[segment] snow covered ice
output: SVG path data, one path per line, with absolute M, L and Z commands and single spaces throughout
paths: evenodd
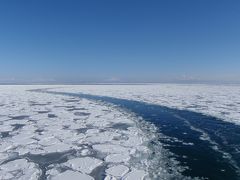
M 113 97 L 139 101 L 154 104 L 180 109 L 185 109 L 221 118 L 222 120 L 240 124 L 240 86 L 181 85 L 167 84 L 159 85 L 90 85 L 68 86 L 0 86 L 0 133 L 1 137 L 0 148 L 0 179 L 52 179 L 56 180 L 67 179 L 123 179 L 131 180 L 152 179 L 160 177 L 164 179 L 168 179 L 168 177 L 181 177 L 177 162 L 170 159 L 171 163 L 167 162 L 168 157 L 168 153 L 161 144 L 156 145 L 158 154 L 153 155 L 153 145 L 149 145 L 157 138 L 154 125 L 143 122 L 134 114 L 117 106 L 103 102 L 90 100 L 83 98 L 51 93 L 41 93 L 29 90 L 49 88 L 47 92 L 54 92 L 79 93 Z M 173 176 L 169 175 L 165 170 L 167 164 L 173 166 Z
M 160 105 L 172 108 L 183 109 L 198 112 L 220 118 L 221 119 L 238 124 L 240 124 L 240 85 L 215 85 L 193 84 L 150 84 L 146 85 L 87 85 L 65 86 L 58 90 L 64 92 L 74 92 L 104 96 L 107 96 L 125 99 L 140 101 L 148 103 Z
M 124 178 L 124 176 L 131 179 L 131 173 L 138 172 L 138 180 L 148 176 L 147 167 L 141 164 L 140 160 L 137 160 L 137 154 L 142 153 L 147 157 L 152 152 L 148 149 L 147 145 L 150 140 L 136 125 L 136 117 L 132 114 L 126 112 L 113 106 L 83 99 L 51 94 L 30 92 L 26 90 L 38 88 L 34 86 L 1 86 L 0 91 L 0 127 L 1 131 L 0 158 L 0 179 L 36 179 L 40 178 L 47 179 L 79 179 Z M 126 128 L 118 129 L 116 124 L 123 124 Z M 134 158 L 135 164 L 131 163 Z

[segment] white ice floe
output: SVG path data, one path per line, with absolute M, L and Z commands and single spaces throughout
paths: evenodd
M 95 179 L 91 177 L 91 176 L 77 172 L 68 170 L 64 172 L 57 175 L 50 179 L 53 180 L 64 180 L 68 179 L 71 180 L 69 179 L 74 180 L 93 180 Z
M 129 168 L 123 165 L 119 165 L 111 167 L 110 168 L 106 170 L 106 173 L 115 177 L 118 177 L 119 178 L 124 176 L 129 170 Z
M 125 153 L 129 154 L 131 151 L 131 149 L 120 145 L 108 144 L 96 144 L 98 145 L 93 145 L 93 149 L 94 149 L 101 152 L 106 153 Z
M 6 153 L 0 153 L 0 165 L 4 160 L 8 159 L 9 155 Z
M 64 95 L 60 95 L 32 92 L 27 90 L 44 88 L 50 86 L 0 86 L 0 132 L 4 135 L 1 139 L 0 148 L 0 179 L 36 179 L 45 177 L 49 179 L 97 179 L 105 173 L 106 177 L 118 178 L 128 174 L 132 168 L 145 172 L 148 176 L 148 165 L 141 163 L 146 161 L 151 152 L 147 145 L 152 137 L 147 135 L 137 125 L 137 117 L 133 114 L 112 105 L 102 103 L 76 97 L 76 98 Z M 138 153 L 142 154 L 145 160 L 138 158 Z M 47 169 L 46 174 L 44 169 Z
M 17 160 L 11 161 L 0 166 L 0 179 L 5 179 L 3 180 L 12 179 L 27 180 L 25 179 L 31 180 L 35 180 L 39 178 L 41 174 L 41 173 L 38 168 L 35 164 L 27 161 L 28 160 L 23 159 L 19 159 Z
M 68 166 L 73 169 L 84 173 L 89 174 L 93 171 L 92 170 L 99 166 L 103 163 L 101 160 L 94 158 L 89 157 L 86 157 L 82 158 L 78 158 L 72 159 L 65 163 L 64 165 Z
M 129 161 L 130 157 L 128 154 L 111 154 L 109 155 L 105 158 L 106 163 L 107 162 L 110 162 L 117 163 Z
M 57 144 L 53 144 L 49 146 L 43 148 L 49 153 L 58 152 L 63 152 L 68 151 L 72 149 L 73 149 L 72 145 L 69 145 L 64 143 L 61 143 Z
M 53 92 L 80 93 L 120 98 L 165 106 L 172 108 L 184 109 L 194 111 L 221 118 L 223 120 L 240 124 L 240 86 L 206 85 L 188 85 L 166 84 L 159 84 L 157 85 L 107 85 L 49 86 L 0 86 L 0 132 L 4 134 L 0 144 L 0 179 L 7 179 L 16 175 L 17 179 L 36 179 L 42 176 L 43 169 L 39 165 L 46 164 L 46 174 L 47 179 L 98 179 L 98 177 L 105 173 L 107 179 L 123 179 L 132 180 L 151 179 L 153 171 L 159 168 L 156 177 L 168 177 L 165 168 L 166 153 L 160 144 L 156 152 L 158 159 L 152 158 L 152 150 L 148 145 L 155 137 L 154 133 L 144 130 L 143 126 L 135 115 L 123 109 L 103 102 L 99 102 L 66 95 L 32 92 L 27 90 L 35 89 L 52 88 L 47 91 Z M 13 166 L 16 164 L 20 165 L 17 167 Z M 11 172 L 11 168 L 16 168 L 12 171 Z
M 141 170 L 133 170 L 127 174 L 123 179 L 126 180 L 143 180 L 146 175 L 147 175 L 146 172 L 145 172 Z
M 173 108 L 182 109 L 198 112 L 217 117 L 226 121 L 232 122 L 240 125 L 240 85 L 215 85 L 193 84 L 146 84 L 144 85 L 85 85 L 67 86 L 63 86 L 59 88 L 52 89 L 52 91 L 56 91 L 88 94 L 113 97 L 132 100 L 142 101 L 147 103 L 156 104 Z
M 116 137 L 121 136 L 119 133 L 113 132 L 101 132 L 103 133 L 98 133 L 94 135 L 96 136 L 91 136 L 86 138 L 86 141 L 88 141 L 92 143 L 98 143 L 111 142 L 115 136 Z M 88 131 L 87 132 L 89 135 Z

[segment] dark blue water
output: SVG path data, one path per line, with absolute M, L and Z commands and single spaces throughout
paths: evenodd
M 81 94 L 68 93 L 54 92 L 54 94 L 58 94 L 67 95 L 111 103 L 132 112 L 141 117 L 146 121 L 153 123 L 157 127 L 159 132 L 170 138 L 161 138 L 157 139 L 164 145 L 164 147 L 174 154 L 175 159 L 180 162 L 179 166 L 187 166 L 188 168 L 181 173 L 185 176 L 196 177 L 201 177 L 205 179 L 228 180 L 235 180 L 240 179 L 240 126 L 220 120 L 216 118 L 193 112 L 182 110 L 173 109 L 157 105 L 148 104 L 141 102 L 115 98 Z

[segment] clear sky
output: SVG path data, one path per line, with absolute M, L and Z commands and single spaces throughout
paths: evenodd
M 114 0 L 0 0 L 0 82 L 20 82 L 24 81 L 41 82 L 141 82 L 204 81 L 240 81 L 240 0 L 234 0 Z

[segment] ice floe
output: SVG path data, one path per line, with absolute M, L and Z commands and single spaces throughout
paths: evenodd
M 64 164 L 64 165 L 68 166 L 73 169 L 87 174 L 90 174 L 92 171 L 94 169 L 102 164 L 102 161 L 98 159 L 89 157 L 85 157 L 83 158 L 75 158 L 68 161 Z
M 55 180 L 64 180 L 68 179 L 75 180 L 93 180 L 95 179 L 91 177 L 91 176 L 77 172 L 69 170 L 66 171 L 57 175 L 50 179 Z
M 0 86 L 0 132 L 2 138 L 0 144 L 0 179 L 67 179 L 102 179 L 106 178 L 117 179 L 124 176 L 128 177 L 134 169 L 141 174 L 148 176 L 148 165 L 142 164 L 138 155 L 140 151 L 146 162 L 151 150 L 146 146 L 151 139 L 137 125 L 137 117 L 133 114 L 112 105 L 80 98 L 70 97 L 63 95 L 59 95 L 33 92 L 28 90 L 39 88 L 43 88 L 46 86 Z
M 196 84 L 146 84 L 144 85 L 86 85 L 64 86 L 60 89 L 52 89 L 53 91 L 56 90 L 63 92 L 81 93 L 88 94 L 113 97 L 132 100 L 140 101 L 153 104 L 156 104 L 173 108 L 182 109 L 198 112 L 208 115 L 214 116 L 224 120 L 238 124 L 240 124 L 240 85 L 218 85 Z
M 3 180 L 12 179 L 26 180 L 26 179 L 30 180 L 34 180 L 39 178 L 41 174 L 41 172 L 38 168 L 37 165 L 24 159 L 16 159 L 18 160 L 11 161 L 1 165 L 0 168 L 0 179 L 5 179 Z
M 146 175 L 146 172 L 139 170 L 133 170 L 127 174 L 124 178 L 124 180 L 143 180 Z
M 106 170 L 106 173 L 115 177 L 121 178 L 122 177 L 129 171 L 129 168 L 123 165 L 118 165 L 116 166 L 110 167 L 110 168 Z
M 10 179 L 14 177 L 18 179 L 102 179 L 124 179 L 128 180 L 155 179 L 169 179 L 178 177 L 182 178 L 178 171 L 178 166 L 175 161 L 169 162 L 168 154 L 160 144 L 155 147 L 149 146 L 156 138 L 153 126 L 144 124 L 140 119 L 130 112 L 113 105 L 102 102 L 89 100 L 82 98 L 69 96 L 65 94 L 54 94 L 54 92 L 79 93 L 113 97 L 139 101 L 154 104 L 180 109 L 185 109 L 202 113 L 220 118 L 224 120 L 240 124 L 240 86 L 206 85 L 192 85 L 160 84 L 158 85 L 126 85 L 122 86 L 116 85 L 106 86 L 102 85 L 62 86 L 0 86 L 0 131 L 1 135 L 0 150 L 0 179 Z M 40 93 L 28 90 L 38 89 L 49 88 L 48 91 L 53 93 Z M 168 174 L 166 165 L 171 167 L 172 174 Z M 194 144 L 188 143 L 187 146 L 191 146 Z M 203 135 L 203 139 L 209 138 Z
M 106 162 L 111 162 L 118 163 L 128 161 L 130 158 L 131 157 L 127 154 L 112 154 L 108 155 L 105 159 Z

